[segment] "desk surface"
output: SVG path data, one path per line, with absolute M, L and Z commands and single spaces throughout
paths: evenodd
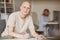
M 58 22 L 49 22 L 46 24 L 58 24 Z
M 17 39 L 0 39 L 3 40 L 42 40 L 40 39 L 35 38 L 25 39 L 19 39 L 15 38 Z

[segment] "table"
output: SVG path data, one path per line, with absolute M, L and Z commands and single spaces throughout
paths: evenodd
M 21 39 L 17 38 L 19 39 L 13 38 L 15 39 L 0 39 L 1 40 L 40 40 L 42 39 L 33 38 L 25 39 Z
M 58 22 L 54 21 L 56 22 L 47 22 L 47 24 L 58 24 Z
M 47 23 L 48 27 L 52 29 L 53 32 L 52 33 L 54 37 L 59 35 L 59 23 L 55 21 L 56 22 L 49 22 Z
M 47 28 L 48 26 L 51 30 L 52 29 L 53 32 L 51 33 L 54 35 L 51 36 L 54 36 L 58 34 L 59 32 L 59 24 L 56 20 L 55 22 L 48 22 L 44 24 L 47 24 Z M 37 29 L 37 31 L 42 31 L 39 29 Z M 47 31 L 47 33 L 48 33 L 48 32 Z M 53 33 L 54 33 L 55 34 L 53 34 Z

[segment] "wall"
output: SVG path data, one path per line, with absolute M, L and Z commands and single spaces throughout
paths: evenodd
M 42 0 L 44 1 L 41 0 L 39 1 L 30 1 L 32 2 L 31 6 L 32 5 L 31 11 L 34 23 L 35 24 L 37 24 L 38 26 L 39 20 L 39 19 L 44 9 L 47 8 L 50 10 L 50 17 L 49 15 L 50 20 L 53 20 L 53 10 L 60 10 L 60 1 L 55 0 L 57 1 L 51 1 L 53 0 L 49 1 L 45 0 L 46 1 Z M 18 11 L 20 6 L 20 2 L 21 4 L 23 0 L 17 0 L 13 1 L 15 2 L 15 11 Z M 0 17 L 3 19 L 7 17 L 3 15 L 5 14 L 1 14 L 4 16 Z M 33 16 L 33 14 L 34 14 L 34 15 Z
M 47 0 L 43 1 L 42 0 L 40 1 L 32 1 L 32 12 L 35 12 L 37 14 L 38 18 L 38 20 L 36 20 L 35 24 L 39 25 L 38 24 L 39 20 L 42 13 L 45 8 L 49 9 L 50 11 L 50 17 L 49 15 L 50 21 L 53 20 L 53 10 L 57 10 L 58 11 L 59 10 L 60 12 L 60 1 L 56 1 L 58 0 L 54 1 L 50 0 L 52 1 L 45 1 Z

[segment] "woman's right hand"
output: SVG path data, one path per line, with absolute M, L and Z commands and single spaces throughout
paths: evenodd
M 23 38 L 29 38 L 31 36 L 27 33 L 23 35 Z

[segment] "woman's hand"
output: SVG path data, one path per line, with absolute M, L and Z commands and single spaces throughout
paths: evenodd
M 43 36 L 45 35 L 37 35 L 38 40 L 39 39 L 43 39 L 42 40 L 47 38 Z
M 31 36 L 27 33 L 23 35 L 23 38 L 29 38 Z

